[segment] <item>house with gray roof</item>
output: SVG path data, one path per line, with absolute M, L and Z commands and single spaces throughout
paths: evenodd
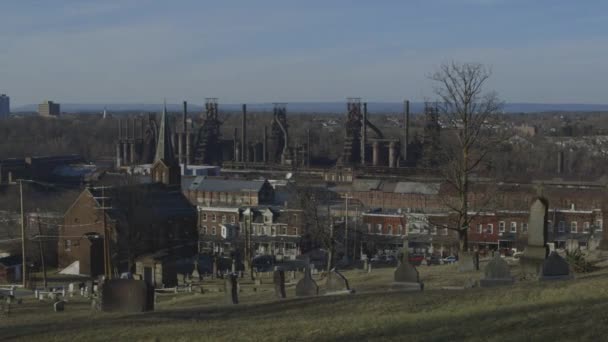
M 274 189 L 267 180 L 252 180 L 216 179 L 202 176 L 195 178 L 186 191 L 189 199 L 193 204 L 203 206 L 254 206 L 273 203 L 275 194 Z

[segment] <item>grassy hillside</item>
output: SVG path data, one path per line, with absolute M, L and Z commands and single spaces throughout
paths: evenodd
M 76 300 L 67 304 L 65 313 L 54 313 L 50 302 L 43 303 L 31 301 L 15 307 L 10 316 L 0 319 L 0 339 L 41 340 L 112 340 L 116 341 L 131 340 L 186 341 L 192 340 L 227 341 L 259 340 L 264 341 L 307 340 L 322 341 L 397 340 L 401 341 L 422 340 L 450 341 L 457 340 L 497 341 L 510 340 L 603 340 L 608 332 L 608 272 L 600 271 L 569 281 L 551 283 L 523 282 L 511 287 L 490 289 L 440 290 L 441 286 L 458 284 L 468 277 L 479 279 L 480 273 L 457 274 L 453 265 L 420 268 L 422 278 L 426 280 L 428 289 L 421 293 L 391 292 L 390 288 L 392 269 L 377 270 L 370 275 L 354 271 L 346 273 L 354 287 L 360 290 L 354 295 L 294 299 L 291 287 L 286 300 L 275 300 L 272 292 L 245 292 L 241 294 L 241 304 L 234 306 L 224 305 L 222 293 L 184 294 L 164 298 L 155 312 L 143 314 L 108 314 L 91 312 L 87 302 Z

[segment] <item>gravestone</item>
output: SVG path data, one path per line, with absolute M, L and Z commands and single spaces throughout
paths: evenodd
M 367 258 L 364 259 L 363 267 L 363 271 L 366 272 L 368 271 L 368 264 L 369 262 Z
M 348 281 L 344 276 L 344 275 L 339 272 L 334 268 L 329 273 L 327 277 L 326 284 L 326 294 L 340 294 L 353 293 L 354 291 L 350 289 Z
M 511 285 L 514 283 L 514 279 L 510 273 L 510 268 L 508 264 L 502 258 L 498 252 L 486 266 L 484 270 L 484 278 L 479 281 L 480 287 L 491 287 L 507 285 Z
M 307 266 L 304 272 L 304 276 L 296 285 L 296 296 L 300 297 L 307 296 L 314 296 L 318 295 L 318 286 L 312 277 L 311 270 L 309 266 Z
M 100 291 L 96 300 L 101 310 L 107 312 L 141 312 L 154 310 L 154 288 L 146 283 L 144 280 L 124 279 L 113 279 L 103 281 L 99 286 Z
M 560 280 L 567 280 L 572 279 L 572 275 L 570 271 L 570 266 L 567 261 L 563 258 L 556 252 L 552 252 L 547 259 L 543 262 L 542 267 L 541 275 L 539 280 L 543 281 Z
M 285 283 L 285 274 L 284 270 L 280 269 L 275 269 L 273 276 L 274 287 L 277 298 L 282 299 L 286 298 Z
M 53 307 L 55 312 L 63 312 L 64 310 L 65 302 L 63 301 L 56 301 Z
M 546 199 L 542 198 L 537 198 L 533 203 L 530 210 L 529 226 L 528 231 L 528 241 L 520 260 L 521 270 L 523 278 L 536 278 L 539 274 L 544 261 L 547 256 L 547 221 L 548 203 Z
M 225 278 L 224 287 L 225 299 L 228 304 L 238 304 L 238 276 L 234 273 L 229 273 Z
M 470 252 L 460 252 L 458 256 L 458 268 L 459 272 L 471 272 L 476 270 L 475 259 L 474 253 Z
M 419 274 L 415 267 L 409 261 L 409 253 L 407 247 L 403 251 L 402 259 L 399 264 L 394 273 L 394 279 L 393 288 L 401 290 L 423 290 L 423 285 L 419 279 Z

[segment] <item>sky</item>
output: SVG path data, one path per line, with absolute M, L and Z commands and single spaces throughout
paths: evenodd
M 505 102 L 568 103 L 608 103 L 606 81 L 608 77 L 608 2 L 603 0 L 349 0 L 255 0 L 162 0 L 3 0 L 0 6 L 0 92 L 11 96 L 12 106 L 36 103 L 48 99 L 63 103 L 160 103 L 165 98 L 173 104 L 183 100 L 203 104 L 205 97 L 218 97 L 220 103 L 343 101 L 348 97 L 360 97 L 368 101 L 431 100 L 435 98 L 429 75 L 443 63 L 454 61 L 482 63 L 493 69 L 486 89 L 496 91 Z

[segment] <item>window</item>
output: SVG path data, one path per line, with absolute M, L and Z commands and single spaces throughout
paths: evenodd
M 577 233 L 577 223 L 576 221 L 572 221 L 570 225 L 570 232 L 573 233 Z
M 517 231 L 517 223 L 515 222 L 511 222 L 510 225 L 510 232 L 512 233 L 516 233 Z
M 271 221 L 269 216 L 267 215 L 264 216 L 264 221 L 265 223 L 269 223 Z
M 287 235 L 288 234 L 287 231 L 287 227 L 283 227 L 282 232 L 283 235 Z
M 388 228 L 388 232 L 387 234 L 389 235 L 393 235 L 393 232 L 392 225 L 389 224 L 387 227 Z
M 477 228 L 477 232 L 478 234 L 482 234 L 483 230 L 483 224 L 478 224 Z
M 64 240 L 64 245 L 65 251 L 71 251 L 72 241 L 70 240 Z
M 499 224 L 499 232 L 501 233 L 505 232 L 505 226 L 500 226 Z
M 231 221 L 232 223 L 236 223 L 236 216 L 234 215 L 231 216 Z
M 226 216 L 227 215 L 222 215 L 222 223 L 225 223 L 227 219 Z
M 486 233 L 491 234 L 493 234 L 493 224 L 489 224 L 487 225 L 487 229 Z
M 527 233 L 528 231 L 528 223 L 522 223 L 521 228 L 522 233 Z
M 212 214 L 212 222 L 216 222 L 216 214 Z
M 603 229 L 603 221 L 601 220 L 597 220 L 596 223 L 596 227 L 595 227 L 597 231 L 602 231 Z
M 211 235 L 216 235 L 216 228 L 217 227 L 213 226 L 211 231 Z
M 271 235 L 274 236 L 276 235 L 276 226 L 272 226 L 271 229 Z
M 565 221 L 559 221 L 558 226 L 558 231 L 561 233 L 565 232 Z
M 404 226 L 400 225 L 398 227 L 398 233 L 399 235 L 403 235 L 403 227 Z
M 548 228 L 548 232 L 553 232 L 553 222 L 550 220 L 547 221 Z
M 202 221 L 207 221 L 207 213 L 203 213 L 202 216 Z
M 203 235 L 207 235 L 207 226 L 203 226 L 202 229 L 202 233 Z
M 584 233 L 588 234 L 590 231 L 590 223 L 588 222 L 584 222 L 583 227 L 583 233 Z
M 500 232 L 504 232 L 505 230 L 506 223 L 504 221 L 500 221 L 499 224 L 499 230 Z
M 382 234 L 382 224 L 377 224 L 377 232 L 378 234 Z

